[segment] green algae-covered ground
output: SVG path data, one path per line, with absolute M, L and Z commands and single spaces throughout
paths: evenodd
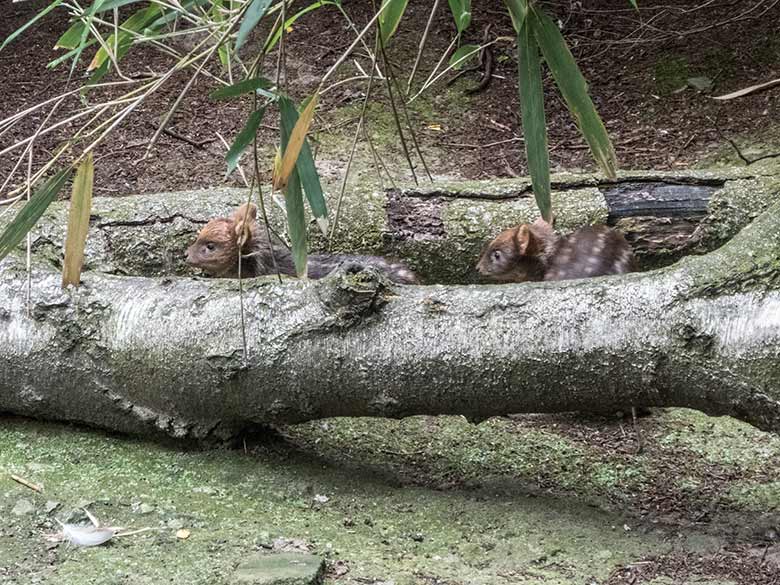
M 259 551 L 275 548 L 309 550 L 328 559 L 329 583 L 449 584 L 663 582 L 672 559 L 716 559 L 719 551 L 737 547 L 745 560 L 756 550 L 765 551 L 737 575 L 729 574 L 734 564 L 689 563 L 697 583 L 770 583 L 776 567 L 768 562 L 780 517 L 780 439 L 727 418 L 715 419 L 686 410 L 658 411 L 638 422 L 644 450 L 636 455 L 637 433 L 629 421 L 571 415 L 495 418 L 474 426 L 460 417 L 415 417 L 400 421 L 349 419 L 319 421 L 281 430 L 280 435 L 251 440 L 237 450 L 193 450 L 182 445 L 162 445 L 85 429 L 10 418 L 0 420 L 0 576 L 2 583 L 113 584 L 228 584 L 237 564 Z M 47 541 L 46 536 L 59 530 L 54 518 L 65 520 L 84 505 L 106 525 L 156 529 L 121 538 L 101 547 L 82 549 Z M 40 495 L 12 480 L 11 473 L 44 487 Z M 190 531 L 187 539 L 176 537 L 179 529 Z

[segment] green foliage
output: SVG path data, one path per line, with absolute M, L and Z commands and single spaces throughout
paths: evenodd
M 528 8 L 527 0 L 505 0 L 511 18 L 516 32 L 519 33 L 527 16 Z
M 158 5 L 152 5 L 136 12 L 121 24 L 121 29 L 118 35 L 111 34 L 105 44 L 113 51 L 116 46 L 114 58 L 118 61 L 125 55 L 132 45 L 134 36 L 133 33 L 139 33 L 154 22 L 158 17 L 162 15 L 162 8 Z M 89 70 L 99 69 L 109 58 L 109 54 L 105 47 L 101 46 L 97 52 L 89 66 Z
M 263 50 L 266 53 L 270 52 L 280 40 L 283 30 L 288 28 L 294 24 L 299 18 L 316 9 L 326 6 L 335 6 L 339 3 L 329 0 L 318 0 L 298 12 L 286 20 L 284 24 L 284 28 L 280 27 L 275 30 L 272 35 L 270 35 L 266 42 Z
M 297 169 L 293 168 L 284 190 L 286 212 L 288 223 L 288 231 L 292 247 L 292 253 L 297 275 L 301 277 L 307 274 L 307 243 L 306 224 L 303 206 L 303 193 L 300 179 Z M 282 98 L 280 102 L 281 122 L 281 135 L 282 151 L 286 150 L 293 130 L 297 121 L 297 112 L 293 104 L 289 100 Z
M 456 25 L 457 31 L 459 35 L 469 26 L 472 17 L 471 6 L 471 0 L 448 0 L 451 11 Z
M 556 24 L 540 10 L 534 8 L 531 13 L 533 17 L 533 30 L 546 61 L 560 91 L 581 132 L 588 143 L 595 161 L 608 178 L 615 178 L 617 166 L 616 156 L 605 127 L 588 93 L 587 83 Z
M 265 112 L 265 107 L 262 107 L 251 113 L 244 127 L 237 136 L 230 148 L 226 156 L 228 168 L 228 174 L 232 172 L 237 166 L 241 155 L 248 145 L 252 143 L 256 136 L 257 131 Z
M 276 98 L 275 94 L 265 91 L 257 91 L 267 89 L 273 86 L 273 82 L 263 77 L 255 77 L 246 79 L 232 85 L 226 86 L 212 92 L 209 97 L 216 100 L 221 100 L 233 98 L 253 91 L 272 99 Z
M 9 35 L 0 46 L 0 50 L 4 49 L 9 44 L 12 42 L 41 19 L 56 8 L 62 3 L 62 0 L 55 0 L 51 4 L 42 10 L 32 19 Z
M 466 64 L 478 55 L 480 48 L 478 45 L 463 45 L 450 56 L 449 65 L 455 69 L 461 69 Z
M 327 208 L 320 180 L 308 140 L 304 140 L 301 150 L 296 163 L 296 169 L 301 183 L 304 189 L 311 211 L 323 233 L 327 233 Z M 292 101 L 285 97 L 281 97 L 279 102 L 282 119 L 282 127 L 289 136 L 298 120 L 298 113 Z
M 251 4 L 245 13 L 236 38 L 235 49 L 237 52 L 245 42 L 249 35 L 265 14 L 271 4 L 271 0 L 253 0 Z
M 552 212 L 550 174 L 541 72 L 541 66 L 538 48 L 532 27 L 532 19 L 526 19 L 517 36 L 519 92 L 523 130 L 529 172 L 537 205 L 544 219 L 552 224 Z
M 382 5 L 383 11 L 379 18 L 379 23 L 381 42 L 385 46 L 396 31 L 402 17 L 408 4 L 408 0 L 383 0 Z
M 279 13 L 282 6 L 277 0 L 247 0 L 243 3 L 224 0 L 185 0 L 174 3 L 150 3 L 144 0 L 93 0 L 82 7 L 67 5 L 73 14 L 73 21 L 55 45 L 66 53 L 49 63 L 50 68 L 70 60 L 72 74 L 84 50 L 97 46 L 88 68 L 92 75 L 82 89 L 82 93 L 98 82 L 136 45 L 144 43 L 162 43 L 183 29 L 168 26 L 186 14 L 186 26 L 209 34 L 201 45 L 180 58 L 173 68 L 143 87 L 143 80 L 126 95 L 141 95 L 137 103 L 126 97 L 127 109 L 122 106 L 106 108 L 107 122 L 96 115 L 94 124 L 111 129 L 140 102 L 153 92 L 177 69 L 193 71 L 193 80 L 202 72 L 201 55 L 219 59 L 224 67 L 236 62 L 236 70 L 251 71 L 250 78 L 218 89 L 211 94 L 212 99 L 230 99 L 250 94 L 264 98 L 263 106 L 254 108 L 226 155 L 228 172 L 235 169 L 241 154 L 254 139 L 268 104 L 278 103 L 281 111 L 281 142 L 285 148 L 292 135 L 296 146 L 288 157 L 285 169 L 293 169 L 284 188 L 291 237 L 297 269 L 305 272 L 306 235 L 302 201 L 304 195 L 321 229 L 327 232 L 327 207 L 309 143 L 305 138 L 307 128 L 294 132 L 299 115 L 294 103 L 281 94 L 273 82 L 256 74 L 265 54 L 277 47 L 285 30 L 302 18 L 326 6 L 336 6 L 353 29 L 354 25 L 341 7 L 339 0 L 313 0 L 275 26 L 254 58 L 254 65 L 245 62 L 239 52 L 266 15 Z M 550 175 L 542 84 L 540 51 L 597 163 L 607 176 L 615 177 L 616 157 L 605 128 L 589 96 L 586 82 L 555 23 L 543 12 L 539 5 L 528 0 L 504 0 L 518 35 L 518 88 L 527 158 L 537 204 L 544 217 L 551 218 Z M 408 0 L 382 0 L 377 23 L 381 47 L 386 46 L 396 32 L 408 5 Z M 459 37 L 472 21 L 472 0 L 447 0 Z M 63 0 L 50 0 L 49 4 L 30 21 L 7 37 L 0 47 L 2 49 L 45 16 L 63 4 Z M 450 56 L 449 68 L 459 69 L 479 52 L 478 45 L 463 45 Z M 122 24 L 109 21 L 117 16 L 116 8 L 131 6 Z M 446 60 L 443 55 L 423 90 L 443 75 L 437 69 Z M 96 132 L 89 121 L 78 133 Z M 346 52 L 336 62 L 340 64 L 346 60 Z M 629 0 L 632 7 L 637 8 L 636 0 Z M 332 67 L 326 78 L 338 68 Z
M 0 261 L 9 254 L 21 241 L 32 228 L 66 183 L 72 170 L 68 168 L 58 172 L 48 180 L 39 188 L 11 222 L 0 236 Z

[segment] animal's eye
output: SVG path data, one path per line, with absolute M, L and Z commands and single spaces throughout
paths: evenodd
M 212 242 L 207 242 L 205 246 L 207 250 L 212 251 L 214 251 L 216 247 L 216 245 Z
M 502 254 L 500 250 L 496 250 L 492 252 L 491 256 L 492 260 L 497 262 L 501 260 L 502 258 Z

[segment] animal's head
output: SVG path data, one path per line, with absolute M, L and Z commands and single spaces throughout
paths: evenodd
M 553 237 L 552 226 L 543 220 L 538 220 L 532 224 L 523 224 L 505 230 L 485 246 L 476 267 L 481 274 L 499 282 L 519 282 L 529 280 L 537 280 L 541 278 L 541 256 L 545 251 L 546 239 Z
M 221 276 L 232 272 L 236 270 L 239 257 L 239 250 L 249 242 L 256 219 L 257 208 L 252 204 L 245 204 L 240 207 L 230 216 L 226 218 L 216 218 L 209 221 L 200 231 L 195 242 L 187 249 L 186 260 L 189 265 L 200 269 L 213 276 Z

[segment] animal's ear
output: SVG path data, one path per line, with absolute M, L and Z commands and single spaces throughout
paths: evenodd
M 247 221 L 249 224 L 255 221 L 257 217 L 257 208 L 255 204 L 251 203 L 245 203 L 238 207 L 233 213 L 231 217 L 236 221 L 236 223 Z
M 532 255 L 536 249 L 536 239 L 528 224 L 522 224 L 516 228 L 515 241 L 515 245 L 520 255 Z
M 251 230 L 256 221 L 257 213 L 257 209 L 255 205 L 251 203 L 247 203 L 242 205 L 234 211 L 230 219 L 233 221 L 235 233 L 239 241 L 243 245 L 251 236 Z

